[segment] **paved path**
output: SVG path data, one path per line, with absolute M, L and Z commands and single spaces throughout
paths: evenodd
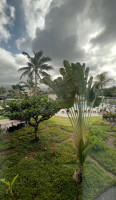
M 116 200 L 116 186 L 109 188 L 105 191 L 97 198 L 94 200 Z M 110 147 L 111 148 L 115 148 L 114 141 L 114 136 L 113 136 L 109 134 L 109 135 L 106 141 L 106 145 Z M 101 164 L 97 162 L 97 161 L 90 157 L 97 166 L 101 168 L 104 172 L 108 174 L 114 178 L 116 178 L 116 176 L 110 172 L 106 171 L 108 170 L 105 170 L 103 166 L 101 166 Z
M 12 126 L 13 125 L 15 125 L 20 124 L 20 120 L 15 120 L 3 119 L 4 120 L 0 120 L 1 127 L 4 128 L 8 128 Z
M 95 199 L 96 200 L 116 200 L 116 186 L 108 189 L 104 192 L 103 192 L 101 196 Z

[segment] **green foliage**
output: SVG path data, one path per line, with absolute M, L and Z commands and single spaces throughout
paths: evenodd
M 115 149 L 112 149 L 107 147 L 102 151 L 96 151 L 92 152 L 91 150 L 90 155 L 96 159 L 100 164 L 104 166 L 105 169 L 111 172 L 116 175 L 116 153 Z
M 20 78 L 20 79 L 24 76 L 28 75 L 29 79 L 30 77 L 32 78 L 34 74 L 35 82 L 35 95 L 37 95 L 37 79 L 41 80 L 41 77 L 51 76 L 45 71 L 51 70 L 52 68 L 52 66 L 48 65 L 47 62 L 51 61 L 51 58 L 47 57 L 45 57 L 43 56 L 43 52 L 41 51 L 37 52 L 33 52 L 34 54 L 34 55 L 32 58 L 28 53 L 24 52 L 22 54 L 28 58 L 27 66 L 25 67 L 23 67 L 18 70 L 19 72 L 23 72 Z M 29 84 L 27 85 L 30 85 L 30 83 L 28 82 Z
M 49 99 L 45 96 L 34 96 L 32 97 L 27 97 L 27 98 L 20 101 L 13 101 L 7 102 L 7 107 L 5 104 L 4 106 L 3 115 L 8 117 L 13 120 L 14 119 L 20 120 L 24 120 L 28 122 L 29 124 L 35 128 L 35 139 L 38 139 L 37 132 L 39 123 L 43 121 L 47 120 L 53 116 L 54 114 L 60 110 L 60 106 L 58 102 L 54 100 L 50 99 Z M 33 118 L 33 122 L 31 122 L 30 118 Z
M 54 116 L 48 120 L 48 123 L 44 122 L 40 124 L 40 134 L 41 140 L 37 143 L 33 142 L 34 136 L 33 138 L 34 129 L 33 127 L 27 126 L 20 130 L 10 133 L 10 137 L 7 135 L 6 141 L 10 141 L 11 145 L 15 148 L 11 155 L 6 155 L 2 156 L 1 161 L 0 180 L 3 176 L 7 180 L 12 180 L 16 174 L 20 174 L 20 175 L 13 186 L 13 190 L 15 191 L 15 198 L 18 200 L 29 200 L 33 199 L 40 200 L 48 200 L 52 199 L 57 200 L 63 199 L 72 200 L 81 198 L 83 200 L 93 200 L 101 193 L 106 189 L 114 185 L 116 181 L 96 165 L 89 159 L 87 158 L 84 165 L 83 181 L 81 187 L 76 183 L 72 179 L 73 172 L 72 167 L 75 169 L 72 165 L 75 163 L 77 150 L 72 141 L 67 139 L 69 136 L 69 131 L 62 131 L 58 126 L 62 126 L 66 129 L 64 130 L 72 128 L 70 122 L 68 118 Z M 116 169 L 115 162 L 116 155 L 113 150 L 110 154 L 106 151 L 99 152 L 98 157 L 100 157 L 103 153 L 100 163 L 104 166 L 104 159 L 108 158 L 107 159 L 107 170 L 112 166 Z M 6 196 L 5 192 L 6 186 L 1 182 L 0 185 L 0 199 L 5 200 L 10 200 L 10 194 Z M 91 124 L 95 123 L 99 126 L 102 121 L 101 117 L 91 117 Z M 52 145 L 55 146 L 56 153 L 54 156 L 52 153 Z M 67 166 L 69 163 L 70 167 L 63 167 L 64 162 Z M 93 157 L 98 153 L 94 152 L 93 156 L 91 151 L 91 154 Z M 1 140 L 2 144 L 5 143 Z
M 11 119 L 16 119 L 25 120 L 29 121 L 32 116 L 35 119 L 37 116 L 48 117 L 46 116 L 50 117 L 54 115 L 55 113 L 59 111 L 60 107 L 57 101 L 52 100 L 47 98 L 47 97 L 40 96 L 36 97 L 29 97 L 26 99 L 19 101 L 13 101 L 7 102 L 8 107 L 4 106 L 4 115 L 10 118 Z
M 78 151 L 77 156 L 79 160 L 79 164 L 82 165 L 83 165 L 85 160 L 86 156 L 84 153 L 84 152 L 86 145 L 85 145 L 83 140 L 81 139 L 79 140 Z
M 81 199 L 84 200 L 91 200 L 95 199 L 106 189 L 116 184 L 116 183 L 115 179 L 114 179 L 108 175 L 101 169 L 94 164 L 89 158 L 87 158 L 84 164 L 83 176 L 82 187 Z
M 107 112 L 103 114 L 103 119 L 107 120 L 110 124 L 111 125 L 111 129 L 113 129 L 113 128 L 116 124 L 116 111 L 115 113 L 109 112 Z
M 76 158 L 76 154 L 74 156 L 75 148 L 71 141 L 65 142 L 60 144 L 59 142 L 63 142 L 63 140 L 69 137 L 69 133 L 61 130 L 59 128 L 55 127 L 48 129 L 45 125 L 40 127 L 44 128 L 40 131 L 41 139 L 38 143 L 33 142 L 33 128 L 28 126 L 23 129 L 17 131 L 10 134 L 10 142 L 14 144 L 16 141 L 16 148 L 14 152 L 10 156 L 5 159 L 8 161 L 4 161 L 4 166 L 3 164 L 2 169 L 0 172 L 0 178 L 5 177 L 6 180 L 11 180 L 16 174 L 20 174 L 19 178 L 17 179 L 16 184 L 15 183 L 13 189 L 15 192 L 15 199 L 22 199 L 29 200 L 34 198 L 38 199 L 47 200 L 55 198 L 55 200 L 64 199 L 72 200 L 79 196 L 81 190 L 80 189 L 79 185 L 74 183 L 71 178 L 73 173 L 71 169 L 64 168 L 62 167 L 63 163 L 70 162 Z M 10 200 L 10 196 L 4 194 L 5 189 L 4 185 L 0 182 L 0 199 L 6 199 Z M 55 150 L 56 150 L 56 154 L 54 157 L 52 153 L 52 148 L 51 144 L 56 145 Z M 33 155 L 34 152 L 37 152 L 35 158 Z M 50 123 L 48 122 L 47 126 Z
M 4 180 L 6 179 L 0 179 L 1 182 L 5 183 L 8 187 L 8 191 L 10 191 L 10 193 L 13 200 L 14 198 L 14 197 L 12 189 L 15 182 L 19 175 L 18 173 L 13 179 L 11 182 L 7 181 Z
M 108 112 L 107 112 L 103 114 L 103 119 L 105 119 L 110 122 L 115 122 L 116 120 L 116 113 Z
M 110 171 L 115 174 L 116 174 L 116 168 L 115 170 L 116 162 L 116 153 L 115 149 L 111 149 L 110 147 L 106 146 L 105 142 L 102 140 L 105 140 L 106 139 L 108 135 L 105 131 L 105 129 L 97 127 L 94 127 L 89 131 L 88 136 L 88 141 L 89 155 L 90 155 L 95 159 L 103 166 L 105 166 L 103 167 L 107 169 L 106 170 Z
M 94 126 L 90 129 L 89 134 L 91 136 L 96 136 L 97 138 L 106 139 L 108 135 L 106 131 L 102 128 L 98 126 Z
M 116 131 L 114 137 L 115 138 L 114 143 L 116 147 Z
M 104 88 L 103 92 L 105 97 L 115 97 L 116 95 L 116 86 L 112 86 L 114 87 Z M 113 104 L 113 100 L 109 100 L 112 102 Z M 116 105 L 116 102 L 114 102 L 115 103 Z
M 102 98 L 98 97 L 97 97 L 94 103 L 93 107 L 98 107 L 100 104 L 102 100 Z
M 93 77 L 90 77 L 88 82 L 88 78 L 89 68 L 86 68 L 85 70 L 85 64 L 81 65 L 80 63 L 75 63 L 69 64 L 69 62 L 65 60 L 64 60 L 63 64 L 64 66 L 65 67 L 60 69 L 60 73 L 62 76 L 63 77 L 59 77 L 53 81 L 48 77 L 43 78 L 42 82 L 50 87 L 51 87 L 56 94 L 58 98 L 58 99 L 62 104 L 64 108 L 69 108 L 73 106 L 75 101 L 75 96 L 78 95 L 84 95 L 87 101 L 87 103 L 89 106 L 91 102 L 93 102 L 98 95 L 99 88 L 97 83 L 95 83 L 92 87 L 92 83 Z
M 102 139 L 95 136 L 90 136 L 89 138 L 88 136 L 89 149 L 90 147 L 91 151 L 96 152 L 100 151 L 99 152 L 106 150 L 107 148 L 104 141 Z

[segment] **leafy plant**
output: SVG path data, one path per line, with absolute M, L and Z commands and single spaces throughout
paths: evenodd
M 38 78 L 40 82 L 41 78 L 41 76 L 43 77 L 47 76 L 51 76 L 46 72 L 44 71 L 48 70 L 47 71 L 52 69 L 52 67 L 46 63 L 52 60 L 50 59 L 52 58 L 46 57 L 43 56 L 43 52 L 41 51 L 38 52 L 32 52 L 34 53 L 34 57 L 31 57 L 28 53 L 24 52 L 22 54 L 28 58 L 27 66 L 25 67 L 23 67 L 18 70 L 19 72 L 23 72 L 20 78 L 20 80 L 23 76 L 28 75 L 28 77 L 32 77 L 34 74 L 35 84 L 35 95 L 37 95 L 37 92 Z
M 111 126 L 111 130 L 116 124 L 116 111 L 115 113 L 109 112 L 107 112 L 103 114 L 103 119 L 107 120 L 110 124 Z
M 58 100 L 66 110 L 68 116 L 72 125 L 74 132 L 78 150 L 77 153 L 80 165 L 80 174 L 82 174 L 82 167 L 84 160 L 83 153 L 84 147 L 86 143 L 86 139 L 87 125 L 88 125 L 94 103 L 99 94 L 99 85 L 96 81 L 93 85 L 93 77 L 88 78 L 89 74 L 89 68 L 85 68 L 85 64 L 82 64 L 82 65 L 78 62 L 74 64 L 74 63 L 69 64 L 69 62 L 65 60 L 63 61 L 64 66 L 65 67 L 60 69 L 60 73 L 62 77 L 59 77 L 53 81 L 48 77 L 43 78 L 43 83 L 44 83 L 53 89 L 53 90 L 56 94 L 58 98 Z M 80 147 L 80 152 L 79 150 Z
M 18 173 L 13 179 L 11 182 L 7 181 L 4 179 L 0 179 L 1 182 L 5 183 L 8 187 L 7 191 L 6 192 L 7 194 L 9 190 L 12 198 L 12 200 L 14 200 L 13 186 L 15 182 L 19 175 Z
M 20 101 L 13 101 L 7 102 L 7 106 L 5 105 L 4 104 L 4 109 L 1 114 L 8 117 L 13 120 L 13 119 L 18 120 L 27 121 L 27 122 L 30 126 L 34 127 L 35 131 L 35 140 L 37 141 L 39 140 L 38 131 L 38 127 L 40 123 L 44 121 L 49 119 L 50 118 L 61 109 L 61 107 L 57 101 L 50 99 L 49 99 L 45 96 L 34 96 L 32 97 L 27 97 L 27 98 Z

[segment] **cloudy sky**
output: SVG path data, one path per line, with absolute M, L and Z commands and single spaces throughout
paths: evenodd
M 93 76 L 102 72 L 107 71 L 110 78 L 114 78 L 116 84 L 116 0 L 45 0 L 0 0 L 0 86 L 5 86 L 18 83 L 20 75 L 17 71 L 19 68 L 26 65 L 27 59 L 20 53 L 23 51 L 27 51 L 31 56 L 33 51 L 38 51 L 43 50 L 45 56 L 48 56 L 52 58 L 52 63 L 54 70 L 50 72 L 53 77 L 56 77 L 64 59 L 66 59 L 70 62 L 75 62 L 86 63 L 86 66 L 90 67 L 90 71 Z

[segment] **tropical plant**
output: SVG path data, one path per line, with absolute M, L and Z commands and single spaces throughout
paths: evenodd
M 22 92 L 24 91 L 23 87 L 19 84 L 15 84 L 17 85 L 13 85 L 11 86 L 11 90 L 8 90 L 8 95 L 6 96 L 10 96 L 17 99 L 20 98 L 21 98 Z
M 7 194 L 9 190 L 11 195 L 12 200 L 14 200 L 14 194 L 12 188 L 13 190 L 13 186 L 15 182 L 19 175 L 18 173 L 13 179 L 11 182 L 7 181 L 4 180 L 6 179 L 0 179 L 1 182 L 5 183 L 8 187 L 7 191 L 6 192 Z
M 34 75 L 35 83 L 35 95 L 37 95 L 37 86 L 38 82 L 37 82 L 39 78 L 39 82 L 41 79 L 41 77 L 49 76 L 49 74 L 45 71 L 51 70 L 52 68 L 51 66 L 46 63 L 52 60 L 50 59 L 52 58 L 46 57 L 43 56 L 43 52 L 41 51 L 38 52 L 34 52 L 34 57 L 31 57 L 28 53 L 24 52 L 22 54 L 26 56 L 28 58 L 29 62 L 27 62 L 27 66 L 25 67 L 23 67 L 18 70 L 19 72 L 23 72 L 20 78 L 20 80 L 23 76 L 28 75 L 30 78 L 33 74 Z
M 110 78 L 108 78 L 107 73 L 108 72 L 104 72 L 99 74 L 96 76 L 96 77 L 99 84 L 101 90 L 102 100 L 102 111 L 103 109 L 103 90 L 104 88 L 107 84 L 108 83 L 114 80 Z
M 110 123 L 111 129 L 111 131 L 116 124 L 116 112 L 112 113 L 114 112 L 105 112 L 103 115 L 103 119 L 108 121 Z
M 33 77 L 32 76 L 28 78 L 26 82 L 22 81 L 20 81 L 20 85 L 24 88 L 28 88 L 29 90 L 30 95 L 31 97 L 34 91 L 34 87 L 35 85 L 33 81 Z
M 96 81 L 93 85 L 93 77 L 88 78 L 89 74 L 89 68 L 85 68 L 85 64 L 81 65 L 80 63 L 73 64 L 75 63 L 69 64 L 69 62 L 68 61 L 63 61 L 64 66 L 65 67 L 60 69 L 60 73 L 62 77 L 59 77 L 53 81 L 48 77 L 43 78 L 43 82 L 50 87 L 51 87 L 56 94 L 58 98 L 58 100 L 66 110 L 68 116 L 71 122 L 72 126 L 74 130 L 75 138 L 77 146 L 77 153 L 78 159 L 79 171 L 75 170 L 75 180 L 81 182 L 82 178 L 82 174 L 83 164 L 85 159 L 86 153 L 85 154 L 86 142 L 86 135 L 87 125 L 88 125 L 91 114 L 92 108 L 94 104 L 95 100 L 99 94 L 99 85 Z
M 49 119 L 50 118 L 61 109 L 61 108 L 58 102 L 54 100 L 50 99 L 45 96 L 38 96 L 28 97 L 28 95 L 25 99 L 18 101 L 13 101 L 7 102 L 7 106 L 5 105 L 3 106 L 4 110 L 0 114 L 8 117 L 13 120 L 13 119 L 18 120 L 26 121 L 29 125 L 34 127 L 35 139 L 37 142 L 39 139 L 38 132 L 39 124 L 44 121 Z
M 7 92 L 7 89 L 3 87 L 0 87 L 0 94 L 3 94 Z

